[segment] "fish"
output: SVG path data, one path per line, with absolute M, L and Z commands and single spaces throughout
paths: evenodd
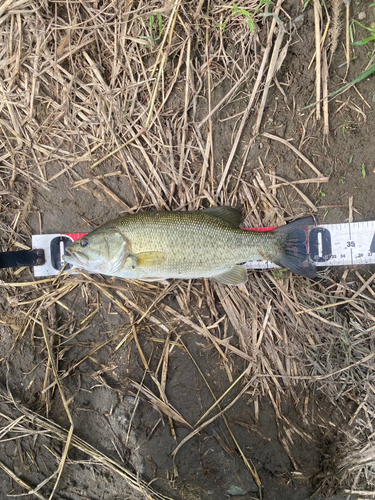
M 212 278 L 223 284 L 232 285 L 240 285 L 247 282 L 247 271 L 243 264 L 249 261 L 266 259 L 297 274 L 312 278 L 316 276 L 316 268 L 313 262 L 309 260 L 306 250 L 306 226 L 314 225 L 314 219 L 310 217 L 298 220 L 270 231 L 262 232 L 240 229 L 241 212 L 233 207 L 223 206 L 194 211 L 162 211 L 128 214 L 106 223 L 69 245 L 63 258 L 65 262 L 88 272 L 128 279 L 148 281 L 162 281 L 175 278 L 181 279 Z

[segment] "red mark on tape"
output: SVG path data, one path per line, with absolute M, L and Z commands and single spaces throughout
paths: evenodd
M 242 228 L 245 230 L 260 232 L 264 232 L 271 231 L 278 228 L 279 227 L 258 227 L 254 228 Z
M 76 241 L 87 234 L 89 233 L 64 233 L 61 235 L 69 237 L 74 241 Z

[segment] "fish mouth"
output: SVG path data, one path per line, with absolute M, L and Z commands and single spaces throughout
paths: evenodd
M 65 251 L 66 252 L 62 257 L 64 261 L 65 262 L 69 264 L 77 266 L 84 267 L 88 264 L 88 259 L 85 255 L 80 252 L 76 252 L 69 250 L 69 246 Z

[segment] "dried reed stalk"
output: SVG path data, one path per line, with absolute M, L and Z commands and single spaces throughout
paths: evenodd
M 316 119 L 319 120 L 321 115 L 321 106 L 320 102 L 321 98 L 321 32 L 320 23 L 322 15 L 321 6 L 319 0 L 314 0 L 314 13 L 315 35 L 315 47 L 316 55 L 315 53 L 316 67 Z

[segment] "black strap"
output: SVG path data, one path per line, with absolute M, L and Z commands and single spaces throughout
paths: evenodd
M 12 268 L 33 266 L 37 266 L 45 264 L 45 255 L 43 249 L 35 249 L 33 250 L 27 250 L 7 252 L 0 252 L 0 268 Z

